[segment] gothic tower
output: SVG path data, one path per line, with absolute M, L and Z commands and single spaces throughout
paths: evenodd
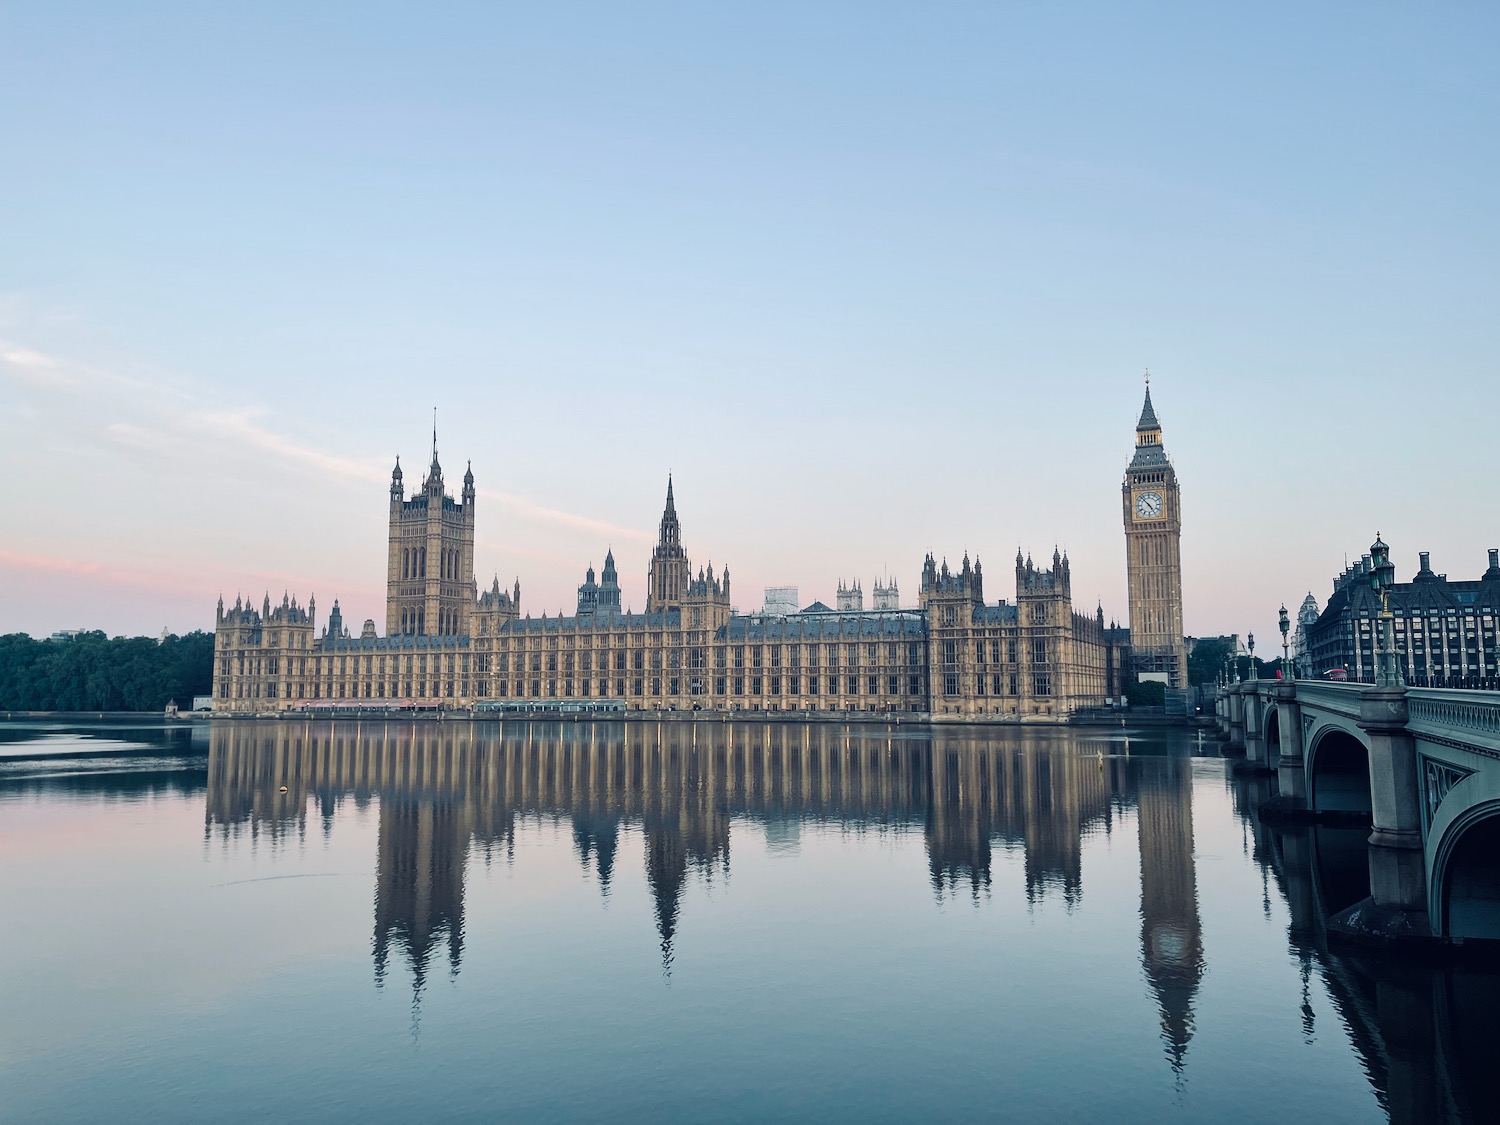
M 670 474 L 665 506 L 659 529 L 659 538 L 649 565 L 648 591 L 646 608 L 648 613 L 681 607 L 691 579 L 690 563 L 681 544 L 681 531 L 675 507 L 672 482 Z
M 1122 484 L 1123 515 L 1127 546 L 1129 617 L 1134 663 L 1137 673 L 1163 679 L 1171 688 L 1187 688 L 1187 675 L 1181 589 L 1179 488 L 1175 472 L 1163 449 L 1161 429 L 1149 394 L 1149 375 L 1144 404 L 1136 430 L 1136 447 Z
M 1194 1031 L 1194 1008 L 1205 964 L 1196 882 L 1192 806 L 1192 778 L 1188 760 L 1178 757 L 1146 758 L 1139 771 L 1138 818 L 1141 875 L 1142 963 L 1158 1004 L 1162 1038 L 1169 1063 L 1179 1075 L 1183 1070 L 1187 1047 Z
M 421 491 L 406 500 L 399 457 L 393 472 L 390 493 L 386 634 L 461 635 L 468 632 L 469 618 L 477 599 L 473 568 L 475 486 L 471 467 L 465 474 L 460 503 L 445 493 L 434 428 L 432 461 Z

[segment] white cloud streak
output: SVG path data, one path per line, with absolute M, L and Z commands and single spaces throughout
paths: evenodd
M 199 396 L 163 381 L 153 381 L 45 354 L 14 342 L 0 339 L 0 373 L 34 392 L 59 394 L 99 405 L 103 396 L 118 395 L 134 416 L 130 421 L 118 418 L 99 424 L 94 434 L 137 455 L 161 459 L 183 458 L 193 461 L 193 472 L 207 459 L 233 449 L 261 460 L 268 458 L 333 481 L 374 484 L 385 482 L 388 470 L 382 464 L 341 455 L 304 444 L 262 423 L 269 411 L 251 406 L 227 407 L 206 405 Z M 650 542 L 650 535 L 599 519 L 546 506 L 514 494 L 485 489 L 481 494 L 524 520 L 595 533 L 613 540 Z

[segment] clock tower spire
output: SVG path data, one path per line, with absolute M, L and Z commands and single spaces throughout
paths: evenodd
M 1127 561 L 1131 639 L 1135 669 L 1140 678 L 1159 680 L 1174 688 L 1188 687 L 1181 590 L 1179 487 L 1174 469 L 1163 448 L 1161 427 L 1151 400 L 1148 371 L 1144 403 L 1136 429 L 1135 453 L 1125 473 L 1122 492 Z

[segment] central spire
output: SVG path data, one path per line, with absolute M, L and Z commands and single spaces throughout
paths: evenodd
M 658 548 L 677 548 L 680 544 L 680 526 L 676 510 L 672 477 L 670 472 L 664 510 L 660 525 Z
M 1137 431 L 1160 430 L 1160 425 L 1154 411 L 1150 393 L 1150 378 L 1148 369 L 1145 376 L 1145 396 L 1142 410 L 1137 427 Z

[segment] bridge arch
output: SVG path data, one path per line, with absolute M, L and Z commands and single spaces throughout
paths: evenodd
M 1363 813 L 1372 813 L 1370 781 L 1369 749 L 1362 738 L 1341 727 L 1330 724 L 1315 732 L 1307 753 L 1308 807 L 1314 810 Z
M 1266 706 L 1262 721 L 1263 741 L 1266 752 L 1266 761 L 1269 766 L 1275 767 L 1281 753 L 1281 734 L 1279 720 L 1279 706 L 1273 701 Z
M 1500 798 L 1492 798 L 1467 809 L 1453 818 L 1434 853 L 1429 888 L 1431 917 L 1440 936 L 1500 941 Z

